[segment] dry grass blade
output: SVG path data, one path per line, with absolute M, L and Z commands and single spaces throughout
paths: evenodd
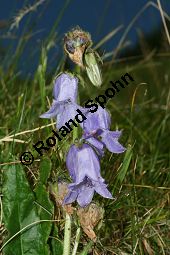
M 23 18 L 26 15 L 31 12 L 35 11 L 39 5 L 40 5 L 46 1 L 47 0 L 38 0 L 40 1 L 36 1 L 34 5 L 32 5 L 25 7 L 19 11 L 17 15 L 15 16 L 13 21 L 11 25 L 9 31 L 10 29 L 10 31 L 16 27 L 17 29 L 18 27 L 20 22 Z
M 116 29 L 115 29 L 106 35 L 94 48 L 95 50 L 102 46 L 103 44 L 109 40 L 119 31 L 123 28 L 123 25 L 118 26 Z
M 17 139 L 6 137 L 1 140 L 3 141 L 0 140 L 1 143 L 2 141 L 5 142 L 11 142 L 24 143 L 28 143 L 28 142 L 23 140 Z
M 151 6 L 159 10 L 160 11 L 159 7 L 153 2 L 152 1 L 148 1 L 150 2 L 146 3 L 134 17 L 127 27 L 121 38 L 119 42 L 116 50 L 114 54 L 113 55 L 113 59 L 115 59 L 127 35 L 133 26 L 134 24 L 146 9 Z M 167 18 L 170 22 L 170 18 L 166 12 L 162 11 L 163 16 Z
M 0 143 L 6 141 L 11 141 L 11 138 L 21 135 L 31 133 L 37 131 L 38 131 L 47 127 L 52 126 L 56 123 L 57 122 L 53 123 L 39 127 L 31 130 L 27 130 L 17 133 L 13 135 L 7 136 L 1 139 L 0 138 Z M 25 141 L 19 140 L 20 142 L 24 142 L 25 144 Z M 17 140 L 19 139 L 14 139 Z
M 121 185 L 130 187 L 141 188 L 153 189 L 157 190 L 155 189 L 166 190 L 170 190 L 170 187 L 160 187 L 162 186 L 155 187 L 147 185 L 140 185 L 134 184 L 136 185 L 132 184 L 123 184 Z
M 160 12 L 161 16 L 165 31 L 168 41 L 168 42 L 170 46 L 170 37 L 168 29 L 166 23 L 163 10 L 161 5 L 160 0 L 157 0 L 158 5 Z
M 9 162 L 1 163 L 0 166 L 10 165 L 17 164 L 21 164 L 21 161 L 12 161 L 14 162 Z M 37 159 L 33 161 L 40 162 L 40 159 Z
M 154 254 L 152 249 L 150 245 L 146 239 L 143 239 L 143 244 L 146 250 L 149 255 L 153 255 Z
M 105 60 L 110 57 L 113 56 L 113 55 L 115 51 L 116 50 L 113 50 L 110 52 L 105 53 L 102 57 L 102 60 Z M 121 46 L 120 50 L 126 49 L 127 47 L 131 45 L 131 42 L 129 41 L 125 41 L 127 42 L 124 42 Z M 108 64 L 113 63 L 113 61 L 108 62 L 108 61 L 104 63 L 105 66 L 109 65 L 107 64 L 110 63 Z M 115 59 L 117 60 L 114 60 L 114 64 L 116 61 L 118 64 L 119 60 Z
M 28 228 L 29 228 L 37 224 L 45 222 L 57 222 L 62 220 L 39 220 L 41 221 L 37 221 L 30 224 L 24 227 L 15 234 L 4 243 L 4 244 L 0 249 L 1 252 L 5 246 L 12 240 L 21 233 Z

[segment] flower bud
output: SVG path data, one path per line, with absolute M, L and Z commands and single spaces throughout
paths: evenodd
M 87 74 L 89 78 L 93 85 L 98 86 L 96 87 L 101 86 L 102 82 L 102 78 L 101 73 L 97 60 L 96 53 L 92 51 L 90 52 L 86 52 L 84 56 L 84 60 L 85 64 L 84 63 L 87 73 Z

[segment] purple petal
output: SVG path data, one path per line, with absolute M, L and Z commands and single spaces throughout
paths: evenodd
M 102 141 L 110 152 L 115 153 L 121 153 L 125 151 L 126 150 L 118 141 L 118 139 L 121 133 L 119 132 L 121 131 L 105 131 L 101 134 L 102 140 Z
M 84 116 L 85 109 L 75 103 L 71 102 L 67 102 L 69 101 L 66 102 L 60 106 L 60 111 L 57 116 L 57 125 L 56 123 L 57 129 L 58 129 L 65 125 L 65 123 L 69 121 L 70 119 L 74 120 L 76 115 L 78 115 L 77 109 L 79 109 L 82 113 Z
M 53 93 L 55 100 L 59 101 L 63 101 L 69 99 L 70 99 L 74 102 L 76 102 L 77 96 L 78 83 L 78 79 L 75 77 L 74 77 L 67 73 L 64 73 L 57 77 L 57 78 L 54 85 Z
M 102 196 L 106 198 L 108 198 L 113 199 L 112 195 L 107 188 L 107 185 L 103 183 L 98 183 L 100 182 L 95 183 L 93 182 L 95 189 L 96 192 Z
M 90 112 L 86 115 L 87 119 L 87 120 L 84 121 L 84 125 L 83 125 L 85 132 L 90 133 L 96 131 L 100 129 L 108 129 L 110 128 L 111 120 L 110 114 L 104 109 L 102 107 L 98 107 L 98 110 L 94 113 L 90 113 Z
M 66 196 L 64 200 L 64 203 L 71 203 L 77 200 L 78 204 L 82 207 L 84 207 L 88 205 L 91 202 L 95 191 L 102 196 L 106 198 L 113 199 L 112 194 L 108 191 L 107 186 L 104 182 L 98 181 L 100 182 L 94 181 L 93 181 L 87 177 L 86 176 L 82 182 L 77 184 L 75 183 L 70 184 L 68 187 L 70 191 Z
M 89 186 L 83 186 L 80 193 L 79 194 L 77 198 L 77 201 L 80 206 L 83 207 L 87 206 L 92 200 L 94 193 L 94 188 Z
M 83 178 L 88 177 L 93 180 L 98 181 L 98 180 L 103 181 L 103 179 L 100 174 L 100 166 L 99 159 L 94 150 L 87 144 L 83 144 L 82 147 L 79 148 L 74 145 L 72 146 L 71 147 L 67 155 L 68 155 L 67 160 L 67 167 L 70 173 L 73 177 L 73 179 L 76 184 L 80 183 L 85 179 Z M 75 162 L 73 163 L 73 158 L 74 160 Z
M 77 159 L 76 178 L 76 183 L 83 181 L 84 177 L 89 177 L 91 180 L 100 181 L 98 180 L 103 181 L 103 178 L 101 177 L 100 170 L 100 164 L 98 156 L 96 154 L 92 148 L 87 144 L 83 144 L 79 151 L 77 155 Z
M 74 202 L 77 198 L 78 194 L 78 191 L 76 190 L 72 191 L 69 191 L 67 195 L 66 195 L 64 199 L 63 204 L 70 204 Z
M 85 175 L 84 171 L 81 171 L 81 166 L 78 159 L 78 154 L 80 154 L 80 149 L 74 145 L 72 145 L 69 150 L 66 159 L 66 164 L 69 172 L 74 182 L 75 183 L 80 183 L 84 180 L 85 176 Z M 73 185 L 69 185 L 70 187 L 73 186 L 73 189 L 75 184 L 71 184 Z
M 117 139 L 121 136 L 122 132 L 123 131 L 119 131 L 117 130 L 115 131 L 109 131 L 111 132 L 111 136 L 114 138 L 118 138 Z
M 67 194 L 64 200 L 65 205 L 66 204 L 74 202 L 77 198 L 77 201 L 81 207 L 87 206 L 91 201 L 93 197 L 94 193 L 94 187 L 90 179 L 86 178 L 82 182 L 78 184 L 74 183 L 70 184 L 69 187 L 70 192 Z
M 66 164 L 67 168 L 69 171 L 69 173 L 71 177 L 74 182 L 76 181 L 76 173 L 75 175 L 76 163 L 77 147 L 74 145 L 72 145 L 69 150 L 66 157 Z
M 94 137 L 91 137 L 84 139 L 98 150 L 96 151 L 98 152 L 100 157 L 104 156 L 104 149 L 103 151 L 104 147 L 103 143 Z
M 58 113 L 60 110 L 60 104 L 55 100 L 54 99 L 50 109 L 45 113 L 41 115 L 40 114 L 40 118 L 52 118 L 56 117 Z

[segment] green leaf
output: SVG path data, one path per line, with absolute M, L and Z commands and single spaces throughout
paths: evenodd
M 121 183 L 122 183 L 124 179 L 130 164 L 132 156 L 132 147 L 129 145 L 125 154 L 125 155 L 122 166 L 119 171 L 119 173 L 117 177 L 117 178 L 120 182 Z
M 43 158 L 43 160 L 41 162 L 39 172 L 39 179 L 41 183 L 41 184 L 45 184 L 45 186 L 50 175 L 51 169 L 51 161 L 49 159 L 45 158 Z
M 94 241 L 91 241 L 87 244 L 86 245 L 83 250 L 80 254 L 81 255 L 88 255 L 89 253 L 89 251 L 92 247 L 94 243 L 92 242 Z
M 54 207 L 52 203 L 49 198 L 49 193 L 46 186 L 47 186 L 47 181 L 50 175 L 51 169 L 51 162 L 50 160 L 45 158 L 41 162 L 39 170 L 39 180 L 37 184 L 35 189 L 36 201 L 38 212 L 39 215 L 41 220 L 50 220 L 52 219 Z M 51 231 L 52 223 L 53 222 L 45 222 L 46 223 L 43 223 L 42 227 L 44 234 L 45 239 L 46 237 L 46 241 L 47 241 Z
M 129 167 L 132 157 L 132 148 L 134 148 L 130 145 L 129 145 L 126 151 L 122 165 L 119 171 L 111 193 L 114 194 L 116 188 L 119 183 L 119 185 L 122 184 L 123 181 L 125 177 Z
M 39 223 L 40 219 L 38 215 L 37 210 L 35 204 L 35 199 L 33 193 L 30 188 L 25 175 L 22 165 L 14 165 L 12 166 L 4 167 L 3 176 L 4 180 L 3 191 L 3 220 L 6 228 L 8 232 L 8 237 L 7 241 L 10 237 L 12 240 L 5 244 L 3 251 L 5 255 L 11 255 L 15 254 L 20 255 L 37 255 L 41 254 L 45 255 L 49 254 L 48 251 L 48 246 L 46 242 L 46 236 L 43 230 L 42 225 L 45 223 Z M 21 232 L 15 236 L 15 238 L 11 238 L 19 231 Z M 31 224 L 33 224 L 29 227 L 25 227 Z M 21 231 L 24 227 L 24 231 Z
M 56 226 L 54 226 L 54 230 L 52 234 L 52 239 L 51 243 L 52 247 L 52 255 L 59 255 L 63 254 L 63 242 L 58 239 L 58 230 Z

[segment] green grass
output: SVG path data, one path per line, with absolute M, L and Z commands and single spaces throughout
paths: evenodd
M 112 99 L 108 102 L 107 107 L 112 115 L 112 130 L 118 128 L 123 130 L 121 141 L 127 149 L 126 153 L 119 155 L 113 155 L 107 152 L 101 163 L 102 174 L 109 185 L 109 190 L 113 192 L 114 201 L 108 200 L 95 195 L 94 200 L 104 208 L 105 212 L 101 228 L 97 232 L 97 240 L 96 244 L 91 243 L 87 236 L 82 233 L 80 240 L 78 251 L 82 252 L 84 247 L 89 250 L 80 254 L 131 254 L 142 255 L 147 254 L 170 255 L 170 152 L 169 148 L 170 138 L 170 89 L 169 85 L 170 63 L 168 52 L 164 51 L 165 56 L 155 54 L 147 58 L 143 54 L 139 60 L 127 59 L 119 63 L 110 63 L 105 61 L 102 68 L 103 78 L 103 86 L 99 89 L 92 86 L 83 73 L 85 87 L 79 86 L 81 103 L 104 92 L 109 85 L 110 80 L 115 81 L 127 72 L 131 73 L 135 81 L 122 90 Z M 16 72 L 18 59 L 22 53 L 22 37 L 17 49 L 17 54 L 9 63 L 9 71 L 4 71 L 3 63 L 1 63 L 0 70 L 1 83 L 0 104 L 1 119 L 0 130 L 0 163 L 2 175 L 2 184 L 5 196 L 2 200 L 1 209 L 3 213 L 1 219 L 6 224 L 2 226 L 2 237 L 4 242 L 7 235 L 7 229 L 13 235 L 23 227 L 35 220 L 57 220 L 57 222 L 46 223 L 45 227 L 40 223 L 42 229 L 33 229 L 39 233 L 36 242 L 44 245 L 44 255 L 46 249 L 50 249 L 51 254 L 62 254 L 62 246 L 64 230 L 62 210 L 55 206 L 54 199 L 48 195 L 50 183 L 57 181 L 59 177 L 69 180 L 65 162 L 65 155 L 72 141 L 72 134 L 68 136 L 65 141 L 58 142 L 57 146 L 40 158 L 33 150 L 32 145 L 39 140 L 45 141 L 51 133 L 53 126 L 38 129 L 39 127 L 50 124 L 49 120 L 40 119 L 39 115 L 48 109 L 49 105 L 52 101 L 52 83 L 54 76 L 65 68 L 68 64 L 62 58 L 57 69 L 50 74 L 45 73 L 49 60 L 47 56 L 48 50 L 47 44 L 43 47 L 40 61 L 34 78 L 26 77 L 21 79 L 20 75 Z M 18 157 L 25 151 L 32 151 L 36 160 L 31 166 L 22 167 Z M 26 221 L 24 226 L 24 216 L 20 219 L 19 212 L 23 213 L 22 208 L 23 204 L 22 200 L 26 201 L 31 191 L 30 198 L 31 205 L 27 205 L 27 213 L 31 212 L 31 221 Z M 9 221 L 8 216 L 13 209 L 15 198 L 19 208 L 13 219 Z M 71 240 L 73 245 L 76 232 L 76 221 L 74 220 Z M 9 254 L 8 245 L 15 245 L 16 239 L 12 239 L 6 246 L 4 254 Z M 42 250 L 37 245 L 35 255 Z M 12 191 L 17 191 L 13 198 L 10 196 Z M 13 223 L 20 221 L 20 228 Z M 16 178 L 10 171 L 16 172 Z M 50 33 L 49 41 L 53 37 Z M 45 247 L 47 240 L 49 247 Z M 24 132 L 18 136 L 18 132 Z M 26 172 L 26 178 L 22 175 Z M 18 175 L 19 170 L 22 174 Z M 28 233 L 28 241 L 30 237 Z

